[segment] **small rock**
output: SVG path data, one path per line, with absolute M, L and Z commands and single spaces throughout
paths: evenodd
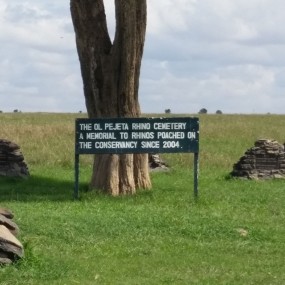
M 245 237 L 248 235 L 248 231 L 247 230 L 242 228 L 238 228 L 237 231 L 240 235 L 240 236 Z

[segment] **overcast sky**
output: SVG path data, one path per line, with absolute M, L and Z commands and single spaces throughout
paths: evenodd
M 206 108 L 210 114 L 220 110 L 224 113 L 285 113 L 285 0 L 148 0 L 148 22 L 140 85 L 140 102 L 143 113 L 163 113 L 165 109 L 171 109 L 172 113 L 196 113 L 202 108 Z M 76 112 L 86 110 L 84 100 L 78 57 L 76 51 L 74 33 L 70 15 L 68 0 L 0 0 L 0 111 L 9 112 L 18 109 L 24 112 Z M 105 0 L 110 31 L 113 35 L 114 23 L 113 0 Z

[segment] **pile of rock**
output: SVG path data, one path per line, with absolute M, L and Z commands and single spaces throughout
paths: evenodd
M 150 171 L 168 171 L 169 169 L 167 165 L 161 158 L 158 154 L 150 154 L 148 155 L 149 167 Z
M 231 173 L 232 176 L 250 179 L 260 179 L 281 178 L 285 178 L 285 145 L 280 144 L 275 140 L 265 139 L 261 139 L 256 141 L 254 146 L 246 151 L 244 155 L 240 159 L 233 167 L 233 171 Z
M 29 176 L 29 171 L 27 165 L 24 160 L 23 154 L 21 153 L 20 148 L 18 145 L 8 140 L 4 139 L 0 139 L 0 176 L 17 177 L 25 178 Z
M 15 236 L 19 233 L 19 229 L 17 225 L 12 221 L 13 217 L 13 215 L 11 211 L 3 208 L 0 208 L 0 265 L 9 264 L 13 262 L 18 260 L 24 256 L 24 251 L 23 247 L 21 243 Z

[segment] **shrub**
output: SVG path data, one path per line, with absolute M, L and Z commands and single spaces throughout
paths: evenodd
M 203 108 L 199 111 L 199 114 L 207 114 L 207 109 Z

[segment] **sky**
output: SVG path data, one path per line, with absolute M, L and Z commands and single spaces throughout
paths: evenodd
M 173 113 L 196 113 L 204 107 L 210 114 L 220 110 L 224 113 L 270 113 L 285 114 L 285 0 L 148 0 L 148 20 L 145 46 L 141 72 L 139 96 L 142 113 L 163 113 L 168 108 Z M 11 112 L 16 109 L 26 112 L 86 112 L 79 62 L 75 44 L 74 30 L 72 25 L 68 0 L 0 0 L 0 111 Z M 109 31 L 112 38 L 115 24 L 113 0 L 105 0 Z

